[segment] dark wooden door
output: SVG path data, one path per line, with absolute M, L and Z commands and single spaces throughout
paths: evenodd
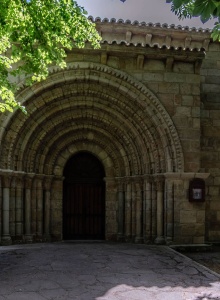
M 64 170 L 64 176 L 63 211 L 63 239 L 104 239 L 105 235 L 105 189 L 104 178 L 105 174 L 103 166 L 96 157 L 86 152 L 82 152 L 72 157 L 67 163 Z

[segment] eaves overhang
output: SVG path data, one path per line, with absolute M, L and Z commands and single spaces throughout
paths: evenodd
M 211 41 L 211 29 L 193 28 L 180 26 L 156 23 L 157 24 L 134 21 L 133 23 L 129 20 L 125 21 L 121 19 L 117 20 L 116 19 L 98 18 L 88 17 L 91 21 L 96 23 L 96 27 L 102 38 L 101 44 L 113 44 L 140 47 L 149 47 L 153 48 L 178 50 L 203 52 L 208 50 L 209 45 Z

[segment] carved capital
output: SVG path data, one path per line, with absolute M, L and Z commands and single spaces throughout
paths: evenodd
M 11 181 L 12 177 L 9 175 L 3 175 L 1 176 L 2 184 L 3 188 L 10 188 Z
M 53 178 L 53 176 L 45 176 L 44 180 L 43 181 L 43 188 L 46 190 L 50 190 Z
M 29 174 L 25 176 L 24 180 L 24 184 L 26 189 L 31 189 L 34 177 L 34 173 L 33 175 L 31 174 Z

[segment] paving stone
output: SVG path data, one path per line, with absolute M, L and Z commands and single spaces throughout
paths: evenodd
M 166 246 L 158 247 L 146 245 L 117 244 L 105 243 L 99 244 L 95 243 L 56 243 L 52 244 L 43 244 L 38 249 L 24 245 L 18 249 L 10 249 L 4 253 L 4 263 L 0 259 L 0 300 L 39 300 L 43 299 L 54 300 L 67 300 L 71 299 L 88 300 L 129 300 L 153 299 L 158 300 L 191 300 L 218 299 L 220 288 L 219 276 Z M 27 265 L 31 266 L 26 275 Z M 8 272 L 5 280 L 5 269 Z M 212 295 L 209 299 L 207 295 Z

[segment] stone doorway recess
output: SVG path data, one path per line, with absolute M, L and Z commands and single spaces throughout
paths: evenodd
M 93 155 L 87 152 L 80 152 L 69 159 L 64 169 L 63 201 L 63 240 L 78 239 L 105 239 L 105 181 L 104 183 L 105 172 L 101 162 Z

